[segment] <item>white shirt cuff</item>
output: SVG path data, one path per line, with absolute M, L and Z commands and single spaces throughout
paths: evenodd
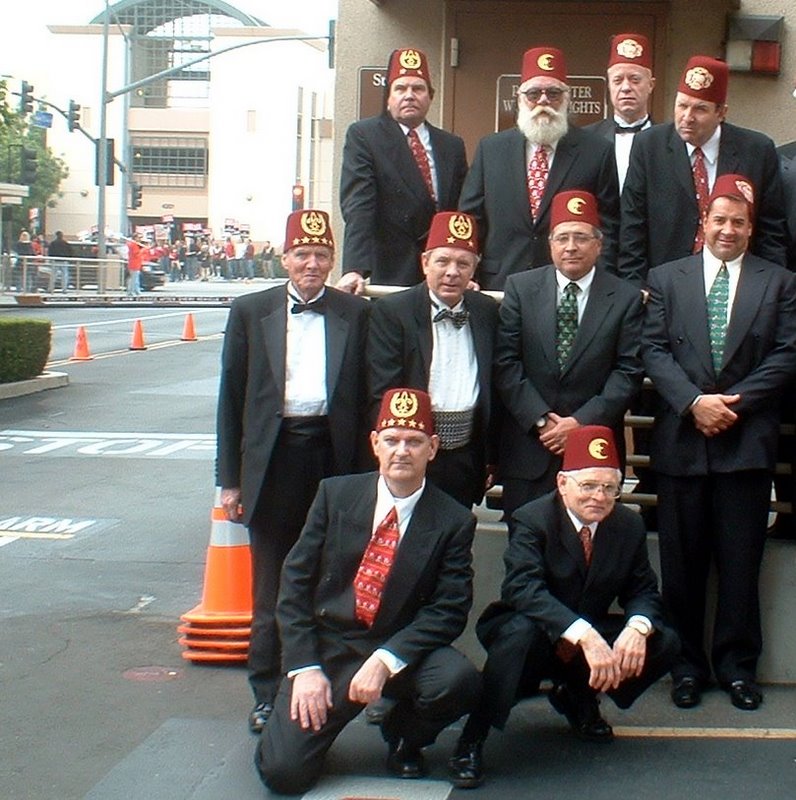
M 577 645 L 580 640 L 593 626 L 584 619 L 580 618 L 574 621 L 562 634 L 561 637 L 572 644 Z
M 303 667 L 288 671 L 285 676 L 289 679 L 291 679 L 300 674 L 306 672 L 314 670 L 322 670 L 322 667 L 319 665 L 309 665 Z
M 379 648 L 374 651 L 374 655 L 386 666 L 392 676 L 396 675 L 408 665 L 399 658 L 387 650 L 382 648 Z

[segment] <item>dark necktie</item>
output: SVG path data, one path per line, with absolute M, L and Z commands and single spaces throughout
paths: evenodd
M 579 536 L 584 553 L 584 555 L 587 567 L 589 567 L 592 559 L 592 552 L 593 546 L 590 528 L 584 525 L 579 532 Z
M 563 368 L 570 354 L 578 328 L 578 314 L 577 295 L 579 288 L 576 283 L 570 282 L 565 288 L 557 310 L 557 338 L 556 342 L 559 367 Z
M 696 253 L 702 250 L 704 243 L 704 238 L 703 217 L 708 208 L 709 188 L 707 171 L 703 152 L 699 146 L 694 151 L 694 162 L 692 168 L 695 190 L 695 195 L 698 207 L 699 215 L 699 221 L 695 236 L 693 248 L 693 252 Z
M 442 308 L 437 312 L 433 318 L 434 323 L 440 322 L 446 319 L 450 319 L 454 326 L 458 329 L 464 326 L 469 321 L 469 313 L 467 310 L 453 311 L 449 308 Z
M 420 139 L 416 129 L 411 129 L 407 135 L 410 148 L 415 161 L 420 171 L 432 200 L 436 200 L 434 191 L 433 182 L 430 165 L 426 151 Z
M 711 353 L 715 374 L 719 373 L 723 359 L 725 338 L 726 334 L 729 291 L 729 275 L 726 265 L 723 261 L 707 297 L 707 305 Z
M 355 604 L 355 614 L 357 619 L 368 627 L 372 626 L 379 609 L 383 591 L 392 566 L 399 539 L 399 529 L 396 509 L 394 505 L 385 518 L 376 528 L 362 557 L 354 582 Z
M 290 298 L 294 301 L 291 310 L 291 314 L 299 314 L 308 311 L 314 312 L 320 314 L 324 314 L 326 309 L 325 308 L 324 299 L 322 298 L 309 303 L 305 303 L 291 293 L 288 293 Z

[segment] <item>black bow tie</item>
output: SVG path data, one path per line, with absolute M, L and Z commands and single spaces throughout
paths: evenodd
M 320 314 L 324 314 L 326 309 L 323 298 L 319 298 L 319 299 L 309 303 L 304 303 L 290 293 L 289 296 L 294 302 L 291 308 L 291 314 L 299 314 L 308 311 L 314 312 Z
M 443 308 L 436 313 L 433 319 L 434 324 L 449 318 L 457 329 L 462 327 L 469 321 L 469 312 L 466 310 L 457 311 L 455 312 L 448 308 Z
M 623 134 L 628 133 L 636 134 L 642 130 L 648 124 L 648 119 L 643 120 L 643 121 L 632 126 L 624 126 L 617 123 L 615 126 L 615 133 Z

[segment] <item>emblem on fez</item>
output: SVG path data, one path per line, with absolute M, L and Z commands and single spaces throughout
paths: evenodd
M 419 53 L 415 50 L 406 50 L 401 52 L 399 58 L 399 62 L 402 67 L 406 69 L 416 70 L 420 68 L 422 64 L 422 61 Z
M 601 438 L 597 438 L 590 441 L 588 448 L 588 453 L 594 458 L 598 460 L 606 460 L 608 456 L 605 451 L 608 445 L 607 439 Z
M 616 50 L 617 54 L 622 57 L 631 59 L 640 58 L 643 54 L 643 48 L 641 44 L 635 40 L 628 38 L 618 43 Z
M 545 71 L 553 71 L 554 69 L 553 60 L 554 62 L 554 54 L 547 53 L 539 56 L 537 60 L 537 66 L 541 69 Z
M 413 416 L 417 413 L 418 407 L 418 401 L 417 396 L 414 392 L 402 391 L 394 394 L 390 402 L 390 413 L 399 419 L 405 419 Z
M 753 187 L 747 181 L 736 180 L 735 184 L 738 190 L 749 204 L 754 204 L 754 194 Z
M 451 217 L 449 221 L 449 231 L 456 238 L 464 240 L 468 240 L 472 237 L 473 231 L 471 222 L 465 215 L 457 214 Z
M 579 216 L 584 213 L 583 209 L 587 202 L 583 197 L 573 197 L 568 201 L 566 206 L 568 211 L 573 214 Z
M 697 91 L 709 88 L 714 81 L 714 76 L 705 67 L 695 67 L 687 71 L 684 80 L 685 85 L 691 89 Z
M 301 227 L 304 232 L 313 236 L 320 236 L 326 234 L 326 224 L 324 216 L 314 211 L 302 213 L 300 221 Z

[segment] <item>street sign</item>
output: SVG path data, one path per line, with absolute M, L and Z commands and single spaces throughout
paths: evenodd
M 40 110 L 34 113 L 31 119 L 31 123 L 34 127 L 43 128 L 52 128 L 53 115 L 52 113 Z
M 0 205 L 22 205 L 22 198 L 14 196 L 0 196 Z

